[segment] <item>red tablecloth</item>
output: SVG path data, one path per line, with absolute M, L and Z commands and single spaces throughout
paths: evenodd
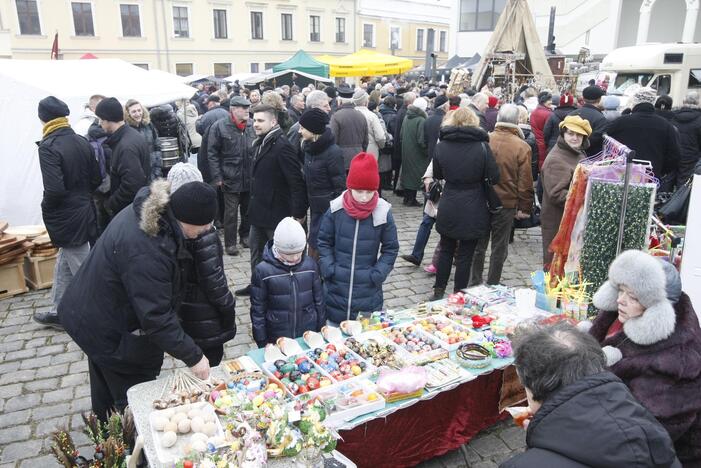
M 338 450 L 355 463 L 359 468 L 402 467 L 410 467 L 428 459 L 445 454 L 467 442 L 480 431 L 492 425 L 500 419 L 498 407 L 502 382 L 502 371 L 494 371 L 449 391 L 440 393 L 432 399 L 421 401 L 407 408 L 399 410 L 385 418 L 379 418 L 340 434 L 344 441 L 339 441 Z

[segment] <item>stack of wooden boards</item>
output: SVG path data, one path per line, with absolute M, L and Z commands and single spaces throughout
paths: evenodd
M 27 291 L 27 282 L 35 289 L 39 289 L 51 286 L 53 279 L 53 270 L 58 249 L 53 245 L 43 225 L 19 226 L 9 226 L 7 222 L 0 220 L 0 298 L 12 296 Z

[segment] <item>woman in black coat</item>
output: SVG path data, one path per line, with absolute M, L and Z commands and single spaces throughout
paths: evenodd
M 329 119 L 327 114 L 319 109 L 308 109 L 299 119 L 300 126 L 299 131 L 303 141 L 302 149 L 304 153 L 304 173 L 310 210 L 310 222 L 308 239 L 309 256 L 318 260 L 317 239 L 321 218 L 328 209 L 330 201 L 338 197 L 345 189 L 345 170 L 342 150 L 336 145 L 333 133 L 327 126 Z
M 454 291 L 459 291 L 467 286 L 473 254 L 478 241 L 490 232 L 490 218 L 483 184 L 484 178 L 489 178 L 492 184 L 497 184 L 499 177 L 499 171 L 488 144 L 489 139 L 487 133 L 479 127 L 479 120 L 475 114 L 468 109 L 461 108 L 449 113 L 441 126 L 440 141 L 436 147 L 433 163 L 434 179 L 445 179 L 445 186 L 437 216 L 436 229 L 441 236 L 440 249 L 433 300 L 443 299 L 455 255 L 456 269 Z

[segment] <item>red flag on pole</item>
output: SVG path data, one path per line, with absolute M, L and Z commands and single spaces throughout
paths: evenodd
M 58 34 L 56 31 L 51 51 L 51 59 L 58 59 L 59 50 L 58 41 Z

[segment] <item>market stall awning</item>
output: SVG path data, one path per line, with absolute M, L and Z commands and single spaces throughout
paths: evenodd
M 291 85 L 296 84 L 299 86 L 305 86 L 311 83 L 321 82 L 329 84 L 333 84 L 333 80 L 328 78 L 294 70 L 284 70 L 279 72 L 268 74 L 259 74 L 239 82 L 245 86 L 254 86 L 260 83 L 265 82 L 269 83 L 273 86 Z
M 255 73 L 245 72 L 244 73 L 240 73 L 234 74 L 225 78 L 223 78 L 223 81 L 227 82 L 232 83 L 239 81 L 239 83 L 243 83 L 246 80 L 259 75 L 259 73 Z
M 411 69 L 414 66 L 412 60 L 390 55 L 382 54 L 367 50 L 361 50 L 357 52 L 343 57 L 335 57 L 324 55 L 317 58 L 318 60 L 327 64 L 330 66 L 330 76 L 337 77 L 374 76 L 387 75 L 403 73 Z
M 287 70 L 293 70 L 302 72 L 322 77 L 329 77 L 329 65 L 315 59 L 302 50 L 299 50 L 295 55 L 286 61 L 274 66 L 273 71 L 274 73 Z

